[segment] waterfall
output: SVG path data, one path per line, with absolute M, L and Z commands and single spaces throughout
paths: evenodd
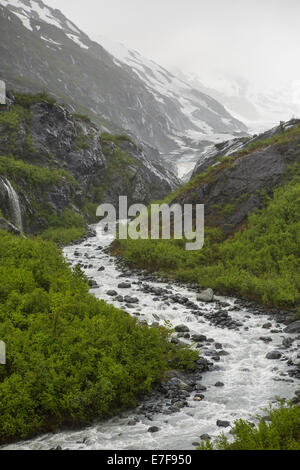
M 9 180 L 5 178 L 6 179 L 2 179 L 2 183 L 7 193 L 10 209 L 12 216 L 12 221 L 16 227 L 23 231 L 22 217 L 20 204 L 18 195 L 12 186 Z

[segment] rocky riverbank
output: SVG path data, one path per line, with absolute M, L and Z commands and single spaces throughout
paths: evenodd
M 72 267 L 79 264 L 88 276 L 93 294 L 137 317 L 139 321 L 154 325 L 173 325 L 172 341 L 191 345 L 200 352 L 195 370 L 185 374 L 173 371 L 147 395 L 136 409 L 127 411 L 108 421 L 97 423 L 85 429 L 76 431 L 72 430 L 41 436 L 31 441 L 15 444 L 8 448 L 43 449 L 58 448 L 73 449 L 192 449 L 208 436 L 213 438 L 222 430 L 229 434 L 235 419 L 252 419 L 259 412 L 265 414 L 264 408 L 279 397 L 299 401 L 299 360 L 298 355 L 300 336 L 293 316 L 277 309 L 269 310 L 245 301 L 216 295 L 211 302 L 198 301 L 199 287 L 163 279 L 144 271 L 130 270 L 106 251 L 112 238 L 98 226 L 96 230 L 97 236 L 89 239 L 81 244 L 68 247 L 65 252 Z M 287 332 L 295 328 L 294 334 Z

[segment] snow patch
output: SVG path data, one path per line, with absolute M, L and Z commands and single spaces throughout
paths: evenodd
M 66 34 L 69 39 L 71 39 L 71 40 L 82 48 L 85 49 L 89 49 L 89 46 L 87 46 L 81 42 L 82 41 L 78 38 L 79 37 L 72 34 L 68 33 Z

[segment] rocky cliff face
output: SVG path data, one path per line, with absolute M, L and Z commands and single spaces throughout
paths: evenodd
M 221 228 L 226 232 L 231 233 L 247 222 L 248 214 L 262 205 L 266 197 L 272 195 L 274 188 L 286 182 L 293 174 L 293 168 L 300 163 L 300 120 L 292 120 L 263 134 L 256 136 L 251 139 L 235 139 L 210 150 L 207 159 L 201 160 L 195 169 L 194 176 L 189 183 L 177 192 L 173 199 L 172 203 L 189 204 L 205 204 L 205 221 L 208 226 Z
M 9 98 L 9 108 L 0 112 L 0 207 L 2 214 L 15 223 L 14 216 L 12 212 L 7 184 L 11 184 L 18 194 L 25 231 L 35 232 L 47 227 L 50 219 L 70 208 L 74 213 L 83 215 L 88 220 L 94 220 L 97 205 L 103 202 L 117 203 L 119 195 L 127 195 L 130 204 L 135 202 L 149 204 L 151 200 L 162 198 L 178 185 L 176 177 L 162 166 L 155 151 L 147 146 L 138 146 L 125 136 L 102 133 L 87 117 L 80 115 L 73 115 L 65 108 L 54 103 L 45 96 L 16 95 Z
M 107 46 L 112 55 L 97 42 L 81 31 L 59 11 L 48 7 L 41 0 L 0 0 L 0 22 L 1 38 L 0 47 L 1 69 L 0 76 L 13 90 L 41 91 L 46 89 L 62 100 L 81 112 L 88 114 L 100 124 L 114 130 L 123 129 L 165 153 L 186 149 L 184 138 L 187 133 L 204 135 L 214 133 L 231 134 L 247 130 L 241 122 L 233 118 L 220 103 L 179 80 L 161 67 L 128 50 L 129 57 L 122 57 Z
M 232 155 L 237 152 L 245 150 L 250 145 L 254 144 L 259 141 L 265 141 L 274 136 L 282 134 L 285 131 L 296 125 L 300 122 L 298 119 L 292 119 L 284 123 L 283 121 L 280 125 L 273 128 L 260 134 L 252 136 L 245 136 L 239 137 L 216 144 L 211 144 L 197 162 L 193 171 L 190 176 L 191 178 L 198 174 L 200 174 L 208 168 L 208 167 L 217 163 L 219 158 Z

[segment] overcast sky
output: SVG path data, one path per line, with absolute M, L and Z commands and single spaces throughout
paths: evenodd
M 184 72 L 197 73 L 200 78 L 219 76 L 247 79 L 262 90 L 279 86 L 284 82 L 291 83 L 300 79 L 300 62 L 299 57 L 300 35 L 300 0 L 78 0 L 43 0 L 50 6 L 58 8 L 87 33 L 101 34 L 135 49 L 169 69 L 180 69 Z

